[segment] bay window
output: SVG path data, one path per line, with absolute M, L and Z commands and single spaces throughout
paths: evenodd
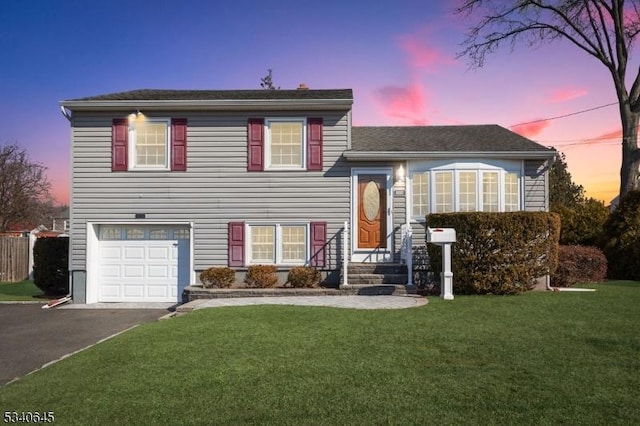
M 497 162 L 493 163 L 464 162 L 448 164 L 444 162 L 435 163 L 424 163 L 413 167 L 409 174 L 410 180 L 409 208 L 414 219 L 423 219 L 428 213 L 467 212 L 479 211 L 492 212 L 517 211 L 521 209 L 520 172 L 507 169 L 516 169 L 521 165 L 515 162 L 502 164 Z

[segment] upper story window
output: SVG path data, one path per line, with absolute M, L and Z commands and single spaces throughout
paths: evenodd
M 163 119 L 141 119 L 132 121 L 129 131 L 129 139 L 132 143 L 129 144 L 131 161 L 129 167 L 131 170 L 140 169 L 146 169 L 167 170 L 169 167 L 169 145 L 170 141 L 169 134 L 170 124 L 169 120 Z
M 265 130 L 267 169 L 305 169 L 305 130 L 306 124 L 304 119 L 267 119 L 265 122 Z
M 323 119 L 319 117 L 297 117 L 291 118 L 278 117 L 274 118 L 249 118 L 247 129 L 247 172 L 261 172 L 266 170 L 285 171 L 289 170 L 306 171 L 323 171 Z
M 431 164 L 426 163 L 413 168 L 409 175 L 411 182 L 410 210 L 414 219 L 420 220 L 430 213 L 465 212 L 479 211 L 490 212 L 516 211 L 521 209 L 520 172 L 513 171 L 505 168 L 516 168 L 518 164 L 510 164 L 458 163 L 448 164 L 442 162 Z
M 159 171 L 187 171 L 187 118 L 174 118 L 168 119 L 135 117 L 137 118 L 116 118 L 112 120 L 112 130 L 111 151 L 112 157 L 111 168 L 113 172 L 142 171 L 146 170 Z

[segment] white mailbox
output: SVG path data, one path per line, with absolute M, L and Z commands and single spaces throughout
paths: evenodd
M 441 285 L 441 297 L 446 300 L 454 300 L 453 289 L 453 273 L 451 269 L 451 244 L 456 242 L 456 233 L 454 228 L 433 228 L 427 227 L 427 233 L 426 238 L 428 243 L 436 244 L 442 247 L 442 262 Z
M 454 228 L 427 228 L 427 242 L 436 244 L 451 243 L 456 242 L 456 233 Z

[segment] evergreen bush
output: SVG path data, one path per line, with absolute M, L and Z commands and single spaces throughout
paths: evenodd
M 69 237 L 48 237 L 46 238 L 38 238 L 35 243 L 33 251 L 34 259 L 34 284 L 48 296 L 63 296 L 69 294 L 68 264 Z
M 532 289 L 537 283 L 537 278 L 550 274 L 557 268 L 560 221 L 558 214 L 543 212 L 522 212 L 494 213 L 475 212 L 471 213 L 429 214 L 426 219 L 429 227 L 443 227 L 456 228 L 457 242 L 452 245 L 452 265 L 454 294 L 517 294 Z M 430 259 L 436 272 L 441 271 L 441 248 L 433 244 L 427 244 Z
M 616 209 L 611 213 L 604 226 L 604 231 L 602 239 L 602 248 L 608 262 L 608 277 L 612 279 L 640 280 L 640 191 L 631 191 L 621 199 Z

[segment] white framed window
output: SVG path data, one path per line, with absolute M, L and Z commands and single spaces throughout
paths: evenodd
M 458 196 L 459 204 L 458 211 L 465 212 L 477 211 L 477 172 L 473 171 L 460 171 L 458 178 Z
M 444 171 L 442 172 L 435 172 L 435 183 L 434 187 L 435 193 L 435 200 L 434 209 L 435 213 L 445 213 L 454 211 L 453 196 L 453 172 L 449 171 Z
M 432 161 L 419 163 L 411 169 L 409 175 L 411 192 L 408 196 L 409 207 L 413 220 L 423 220 L 428 213 L 444 213 L 458 211 L 465 212 L 478 211 L 493 212 L 516 211 L 521 210 L 521 172 L 516 170 L 522 163 L 513 161 L 509 162 L 494 161 L 485 162 L 462 161 L 455 163 L 443 161 Z
M 250 264 L 273 264 L 304 265 L 308 257 L 308 224 L 283 224 L 267 225 L 257 224 L 255 225 L 248 225 L 249 243 L 247 250 Z
M 487 212 L 496 212 L 500 211 L 499 207 L 498 172 L 490 172 L 484 171 L 482 179 L 483 184 L 482 187 L 482 211 Z
M 508 212 L 514 211 L 518 211 L 520 208 L 520 200 L 519 181 L 520 181 L 518 173 L 510 172 L 505 173 L 504 192 L 504 210 Z
M 169 160 L 170 146 L 170 119 L 142 118 L 131 120 L 129 130 L 129 146 L 130 170 L 168 170 L 170 164 Z
M 427 171 L 427 173 L 417 173 L 413 175 L 412 184 L 412 215 L 415 216 L 424 217 L 430 213 L 429 203 L 430 191 L 429 189 L 430 175 Z
M 275 256 L 275 226 L 251 226 L 250 250 L 251 254 L 250 258 L 253 263 L 276 263 Z
M 265 147 L 266 169 L 283 170 L 304 170 L 306 165 L 306 119 L 302 118 L 277 118 L 277 119 L 265 119 Z

